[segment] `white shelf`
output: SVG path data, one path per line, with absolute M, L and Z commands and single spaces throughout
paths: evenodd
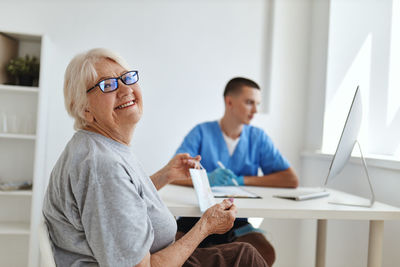
M 12 134 L 4 133 L 0 133 L 0 138 L 13 139 L 21 139 L 30 140 L 34 140 L 36 139 L 36 135 L 24 134 Z
M 2 179 L 15 177 L 14 181 L 28 178 L 35 186 L 30 190 L 0 191 L 0 249 L 4 253 L 0 253 L 0 266 L 14 266 L 39 267 L 38 233 L 30 227 L 40 224 L 43 197 L 45 184 L 43 179 L 45 170 L 46 146 L 46 140 L 47 94 L 47 87 L 45 83 L 39 87 L 0 84 L 0 113 L 6 114 L 1 116 L 2 126 L 6 123 L 8 131 L 1 127 L 0 140 L 0 166 Z M 49 44 L 47 37 L 38 34 L 1 32 L 18 40 L 20 44 L 17 50 L 18 56 L 27 54 L 39 58 L 40 65 L 39 81 L 45 81 L 44 74 L 51 72 L 51 67 L 48 63 L 49 59 L 44 49 Z M 15 254 L 17 250 L 22 259 L 16 265 Z M 10 254 L 9 260 L 3 261 L 2 256 Z M 8 52 L 1 46 L 0 52 Z
M 24 222 L 0 222 L 0 235 L 29 235 L 30 233 L 30 227 L 29 223 Z
M 0 190 L 0 196 L 18 196 L 31 197 L 32 195 L 32 190 L 18 190 L 4 191 Z
M 10 85 L 0 84 L 0 91 L 17 92 L 37 93 L 39 92 L 39 88 L 38 87 L 24 86 Z

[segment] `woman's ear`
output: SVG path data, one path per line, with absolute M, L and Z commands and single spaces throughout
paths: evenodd
M 93 115 L 88 108 L 85 108 L 84 116 L 85 118 L 86 123 L 89 124 L 93 123 L 94 119 L 94 116 Z

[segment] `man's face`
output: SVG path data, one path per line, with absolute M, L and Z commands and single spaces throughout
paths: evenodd
M 258 107 L 261 101 L 261 93 L 258 89 L 246 86 L 244 86 L 239 94 L 230 96 L 228 100 L 227 107 L 231 109 L 231 113 L 238 123 L 245 124 L 249 124 L 253 118 L 254 114 L 258 112 Z

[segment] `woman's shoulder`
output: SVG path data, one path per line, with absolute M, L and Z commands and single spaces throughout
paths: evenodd
M 105 149 L 104 145 L 92 138 L 84 132 L 78 131 L 73 136 L 67 144 L 63 152 L 60 157 L 61 159 L 76 163 L 87 161 L 93 159 L 95 159 L 94 155 L 98 155 L 100 157 L 107 157 L 107 153 L 102 153 Z
M 119 154 L 112 149 L 105 143 L 81 134 L 77 133 L 70 141 L 54 167 L 52 172 L 51 179 L 59 191 L 67 191 L 72 190 L 73 194 L 78 197 L 85 193 L 86 188 L 106 187 L 113 186 L 112 182 L 121 182 L 129 185 L 131 179 L 127 171 L 128 167 Z M 111 176 L 115 179 L 110 179 Z
M 86 131 L 78 131 L 73 136 L 66 146 L 59 158 L 54 168 L 59 168 L 66 169 L 72 173 L 81 172 L 87 170 L 93 171 L 107 169 L 113 169 L 118 166 L 119 157 L 109 144 L 97 136 L 93 135 Z
M 130 154 L 131 152 L 129 147 L 111 139 L 100 134 L 95 133 L 89 131 L 81 130 L 76 132 L 67 146 L 71 150 L 72 150 L 77 154 L 81 154 L 85 155 L 92 153 L 99 154 L 96 156 L 103 157 L 113 157 L 116 152 Z

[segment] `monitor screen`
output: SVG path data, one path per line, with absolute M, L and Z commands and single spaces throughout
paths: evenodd
M 326 186 L 329 180 L 331 180 L 340 173 L 349 159 L 352 153 L 354 145 L 356 143 L 361 124 L 362 116 L 362 106 L 361 95 L 359 85 L 356 90 L 346 121 L 344 125 L 342 133 L 330 166 L 328 174 L 325 183 Z

